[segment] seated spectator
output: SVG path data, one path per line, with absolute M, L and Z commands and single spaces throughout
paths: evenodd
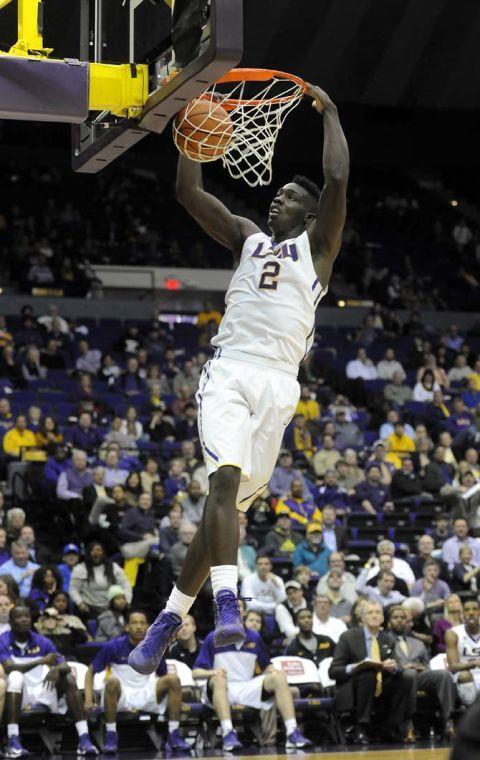
M 415 451 L 415 444 L 413 439 L 407 435 L 403 422 L 397 421 L 394 425 L 394 433 L 386 438 L 386 443 L 387 453 L 386 457 L 387 461 L 391 462 L 397 469 L 401 468 L 403 459 L 410 453 Z
M 56 567 L 47 565 L 43 565 L 36 570 L 32 577 L 31 584 L 31 589 L 28 597 L 35 611 L 42 613 L 46 607 L 51 606 L 54 594 L 58 591 L 62 591 L 62 579 L 60 574 Z
M 185 470 L 185 466 L 183 460 L 180 458 L 173 458 L 170 463 L 167 477 L 165 478 L 164 485 L 167 496 L 172 497 L 176 496 L 181 491 L 186 492 L 190 481 L 188 474 Z
M 13 459 L 18 459 L 22 457 L 23 452 L 37 447 L 37 440 L 34 432 L 27 428 L 27 420 L 25 415 L 21 414 L 16 417 L 14 426 L 7 430 L 3 438 L 3 450 L 7 456 Z
M 395 577 L 394 573 L 388 570 L 380 570 L 377 576 L 377 586 L 371 586 L 367 583 L 368 569 L 364 568 L 358 577 L 356 586 L 358 593 L 365 597 L 370 601 L 378 602 L 384 608 L 390 605 L 401 603 L 406 597 L 399 592 L 394 590 L 395 581 Z
M 462 398 L 458 396 L 453 399 L 452 407 L 452 411 L 445 423 L 445 427 L 452 436 L 454 440 L 454 444 L 459 447 L 465 443 L 467 446 L 470 442 L 469 433 L 473 425 L 473 416 L 466 406 Z
M 161 524 L 159 538 L 160 551 L 165 554 L 168 554 L 173 545 L 179 541 L 179 532 L 183 517 L 183 510 L 180 504 L 176 503 L 170 508 L 167 519 L 168 524 L 164 525 Z
M 395 371 L 384 388 L 383 391 L 384 398 L 390 403 L 402 407 L 407 401 L 411 401 L 413 396 L 412 390 L 405 382 L 404 376 L 400 371 Z
M 127 433 L 122 432 L 122 417 L 118 415 L 115 415 L 112 420 L 109 432 L 105 435 L 104 442 L 108 444 L 111 443 L 118 443 L 121 452 L 125 452 L 136 451 L 137 445 L 135 437 Z
M 85 340 L 79 340 L 78 347 L 79 355 L 75 363 L 76 369 L 80 372 L 85 372 L 90 374 L 96 376 L 100 369 L 102 362 L 102 352 L 97 349 L 91 349 L 88 342 Z
M 307 603 L 303 595 L 302 584 L 295 580 L 287 580 L 285 586 L 286 598 L 275 607 L 275 620 L 280 631 L 287 641 L 291 639 L 299 633 L 299 628 L 296 624 L 296 615 L 298 611 L 307 608 Z
M 189 485 L 187 492 L 181 501 L 184 519 L 192 523 L 197 526 L 200 524 L 204 510 L 206 498 L 201 491 L 200 485 L 197 480 L 192 480 Z
M 60 431 L 57 423 L 54 418 L 50 416 L 45 416 L 36 435 L 36 441 L 39 448 L 47 450 L 48 452 L 56 450 L 54 448 L 63 442 L 63 435 Z
M 440 390 L 440 385 L 434 380 L 434 374 L 431 370 L 426 369 L 421 376 L 420 380 L 415 384 L 413 391 L 413 400 L 419 402 L 433 402 L 434 398 L 434 393 Z
M 472 553 L 471 563 L 476 567 L 480 565 L 480 540 L 469 535 L 470 526 L 467 520 L 462 517 L 457 517 L 453 523 L 453 536 L 444 542 L 442 552 L 442 557 L 449 567 L 450 572 L 459 561 L 460 557 L 459 555 L 460 549 L 464 546 L 470 546 Z
M 42 421 L 42 409 L 37 404 L 32 404 L 29 408 L 27 414 L 27 424 L 28 428 L 32 430 L 36 435 L 39 432 Z
M 39 349 L 35 346 L 31 346 L 27 350 L 22 366 L 22 373 L 23 377 L 26 382 L 43 379 L 47 378 L 47 368 L 41 364 L 41 355 Z
M 313 626 L 313 632 L 318 635 L 322 635 L 327 637 L 337 643 L 341 635 L 347 628 L 346 624 L 341 620 L 331 615 L 331 602 L 329 597 L 325 595 L 315 597 L 314 603 Z
M 83 502 L 82 498 L 84 490 L 87 486 L 91 485 L 93 481 L 92 472 L 88 466 L 88 462 L 86 452 L 79 450 L 73 450 L 72 455 L 71 462 L 64 472 L 61 473 L 58 479 L 56 491 L 57 498 L 64 502 L 74 529 L 78 532 L 82 530 L 84 517 L 83 512 Z
M 137 358 L 131 357 L 127 359 L 126 368 L 116 380 L 115 383 L 115 387 L 119 392 L 124 393 L 127 397 L 138 395 L 146 391 L 146 386 L 145 381 L 141 376 L 139 370 L 139 364 Z
M 4 398 L 0 399 L 0 430 L 7 430 L 12 427 L 14 422 L 9 400 Z
M 87 642 L 89 637 L 86 627 L 78 617 L 68 613 L 70 601 L 68 595 L 61 591 L 57 591 L 53 596 L 52 606 L 46 608 L 44 612 L 37 621 L 34 626 L 38 633 L 48 638 L 54 645 L 60 653 L 66 657 L 74 655 L 76 647 Z
M 319 507 L 321 508 L 328 504 L 335 507 L 339 512 L 347 507 L 348 495 L 346 489 L 338 485 L 338 478 L 336 470 L 327 470 L 324 479 L 324 483 L 317 490 L 317 496 L 316 501 Z
M 200 376 L 199 372 L 191 360 L 186 360 L 184 363 L 183 369 L 176 374 L 173 380 L 173 391 L 174 395 L 179 395 L 179 390 L 182 385 L 189 385 L 190 396 L 194 396 L 198 389 Z
M 337 512 L 334 506 L 327 504 L 322 509 L 321 517 L 324 545 L 333 552 L 342 552 L 347 548 L 348 537 L 347 529 L 337 522 Z
M 408 634 L 413 636 L 423 642 L 430 651 L 433 641 L 433 637 L 429 618 L 425 614 L 425 606 L 421 598 L 412 596 L 404 600 L 402 607 L 406 608 L 410 614 L 407 620 Z
M 314 572 L 322 577 L 327 571 L 328 556 L 332 553 L 323 543 L 323 534 L 321 524 L 313 522 L 308 525 L 306 531 L 306 539 L 297 546 L 292 556 L 292 563 L 294 568 L 300 565 L 307 565 Z
M 12 575 L 2 573 L 0 576 L 0 594 L 6 595 L 14 604 L 18 603 L 20 599 L 20 594 L 19 585 Z
M 332 552 L 328 559 L 328 570 L 326 574 L 320 578 L 316 587 L 316 593 L 319 597 L 325 595 L 328 589 L 327 581 L 330 571 L 335 570 L 341 574 L 342 583 L 339 589 L 343 597 L 349 600 L 353 605 L 358 596 L 355 589 L 356 579 L 354 575 L 345 569 L 345 561 L 341 552 Z
M 447 583 L 439 578 L 440 570 L 440 564 L 434 559 L 429 559 L 424 563 L 423 570 L 423 579 L 417 580 L 411 590 L 411 595 L 422 599 L 427 613 L 435 612 L 443 608 L 445 599 L 450 595 L 450 589 Z
M 384 554 L 389 554 L 392 558 L 392 571 L 396 577 L 405 581 L 410 590 L 415 582 L 415 577 L 411 568 L 407 561 L 395 556 L 395 544 L 389 540 L 381 540 L 377 545 L 377 558 Z M 375 577 L 379 571 L 379 562 L 375 556 L 368 562 L 371 566 L 367 577 L 367 581 Z
M 0 528 L 0 565 L 3 565 L 6 561 L 10 559 L 10 552 L 7 545 L 7 533 L 5 528 Z
M 395 575 L 393 569 L 394 557 L 390 554 L 380 554 L 378 558 L 378 569 L 377 566 L 375 557 L 371 557 L 364 567 L 368 569 L 367 578 L 367 585 L 374 587 L 377 586 L 378 576 L 381 571 L 388 571 L 393 573 L 395 580 L 393 590 L 397 591 L 405 597 L 409 597 L 409 587 L 403 579 Z M 371 572 L 372 568 L 375 568 L 376 575 L 371 576 Z
M 243 581 L 243 579 L 255 571 L 256 561 L 256 552 L 253 546 L 247 543 L 248 539 L 245 526 L 240 525 L 239 532 L 239 543 L 237 559 L 239 581 Z
M 445 632 L 451 628 L 462 624 L 463 620 L 463 608 L 461 598 L 456 594 L 452 594 L 444 601 L 443 616 L 435 622 L 433 632 L 435 649 L 438 654 L 446 651 L 445 638 Z
M 107 383 L 110 389 L 114 386 L 117 379 L 121 373 L 121 369 L 110 354 L 105 354 L 101 361 L 101 367 L 98 375 L 98 379 Z
M 342 470 L 342 477 L 338 479 L 342 487 L 351 495 L 353 493 L 356 486 L 366 478 L 363 469 L 358 464 L 358 457 L 357 453 L 354 449 L 348 448 L 344 450 L 343 458 L 343 462 L 345 466 Z M 342 460 L 337 461 L 337 469 L 340 470 L 340 463 Z
M 448 389 L 449 385 L 448 377 L 443 367 L 438 366 L 435 356 L 431 353 L 424 353 L 424 360 L 423 365 L 417 371 L 416 381 L 421 383 L 423 377 L 426 371 L 430 372 L 433 376 L 434 384 L 439 387 L 434 389 L 437 390 L 441 387 L 442 388 Z
M 393 348 L 388 348 L 385 352 L 384 357 L 377 365 L 377 370 L 378 378 L 384 380 L 391 380 L 396 372 L 402 380 L 405 380 L 406 374 L 400 362 L 395 357 L 395 352 Z
M 52 323 L 55 321 L 59 329 L 62 333 L 67 334 L 69 331 L 68 323 L 64 318 L 60 316 L 58 307 L 54 304 L 49 304 L 47 308 L 47 314 L 43 315 L 37 319 L 38 324 L 46 330 L 48 330 L 52 327 Z
M 394 506 L 390 494 L 390 490 L 388 486 L 384 486 L 381 482 L 381 472 L 380 467 L 375 464 L 375 462 L 371 462 L 368 466 L 366 479 L 358 484 L 355 489 L 355 500 L 358 508 L 363 510 L 370 514 L 375 515 L 380 512 L 390 512 L 394 510 Z
M 297 479 L 301 480 L 307 493 L 308 488 L 307 484 L 301 472 L 293 467 L 293 458 L 290 451 L 282 450 L 279 456 L 279 463 L 275 468 L 269 483 L 269 489 L 272 497 L 279 498 L 284 494 L 289 492 L 291 488 L 291 483 L 293 479 Z
M 171 566 L 174 577 L 177 579 L 180 574 L 189 546 L 194 537 L 197 530 L 196 526 L 184 520 L 181 524 L 179 531 L 179 539 L 170 549 L 167 555 Z
M 187 614 L 183 620 L 183 624 L 176 636 L 175 640 L 171 646 L 168 654 L 170 658 L 187 664 L 192 669 L 199 654 L 202 642 L 198 638 L 196 634 L 197 628 L 196 622 L 194 618 L 191 614 Z
M 6 595 L 0 593 L 0 635 L 5 633 L 11 630 L 10 623 L 10 613 L 11 609 L 15 606 L 13 601 Z
M 480 635 L 480 603 L 476 600 L 469 599 L 464 604 L 464 624 L 446 631 L 445 639 L 448 667 L 457 685 L 458 693 L 461 702 L 466 705 L 471 705 L 475 700 L 479 692 L 478 679 L 478 672 L 480 664 L 477 645 Z
M 304 565 L 298 565 L 293 571 L 293 579 L 298 581 L 301 584 L 304 597 L 308 605 L 311 606 L 313 601 L 313 596 L 314 596 L 311 585 L 312 576 L 312 572 L 308 566 Z
M 354 710 L 356 728 L 354 738 L 355 744 L 369 745 L 372 726 L 372 712 L 374 705 L 381 706 L 387 717 L 382 726 L 382 733 L 389 742 L 405 739 L 405 727 L 411 716 L 412 691 L 415 683 L 414 676 L 399 668 L 394 657 L 395 641 L 391 633 L 380 629 L 385 619 L 382 608 L 378 602 L 368 602 L 364 607 L 362 625 L 357 626 L 342 635 L 337 645 L 329 672 L 330 677 L 336 681 L 335 694 L 337 709 L 341 711 Z
M 93 426 L 92 419 L 90 412 L 85 411 L 80 414 L 78 423 L 67 430 L 66 439 L 67 443 L 72 447 L 81 450 L 90 454 L 94 453 L 100 445 L 102 441 L 102 437 L 98 430 Z
M 92 483 L 84 488 L 82 494 L 84 505 L 89 510 L 93 508 L 99 501 L 104 502 L 110 501 L 105 485 L 105 468 L 102 466 L 97 466 L 92 471 Z
M 454 725 L 451 717 L 455 706 L 456 696 L 456 688 L 450 673 L 445 670 L 430 670 L 429 654 L 424 644 L 406 633 L 409 611 L 400 606 L 394 606 L 389 611 L 387 619 L 388 629 L 395 637 L 395 659 L 400 667 L 416 675 L 416 684 L 412 691 L 412 701 L 409 712 L 412 716 L 416 711 L 417 691 L 425 692 L 429 697 L 436 697 L 441 709 L 443 721 L 443 734 L 448 739 L 452 739 L 454 734 Z
M 62 589 L 67 593 L 69 593 L 70 582 L 73 569 L 80 561 L 80 550 L 78 546 L 72 542 L 63 547 L 62 556 L 63 562 L 56 567 L 62 580 Z
M 165 440 L 170 441 L 175 440 L 175 426 L 170 420 L 164 417 L 164 411 L 160 409 L 156 409 L 152 414 L 148 427 L 145 431 L 148 435 L 151 441 L 155 443 L 160 443 Z
M 288 507 L 283 507 L 279 509 L 277 505 L 276 513 L 277 517 L 275 525 L 266 535 L 264 544 L 259 551 L 259 555 L 263 556 L 278 557 L 285 557 L 290 559 L 296 547 L 302 540 L 301 534 L 297 531 L 292 530 L 292 521 Z
M 197 325 L 198 329 L 205 327 L 209 322 L 214 321 L 218 327 L 222 319 L 222 313 L 215 308 L 210 300 L 205 300 L 203 303 L 203 307 L 201 311 L 197 314 Z
M 26 598 L 30 593 L 32 578 L 39 565 L 29 560 L 28 549 L 24 543 L 19 541 L 14 541 L 11 545 L 11 559 L 1 565 L 2 574 L 10 575 L 18 584 L 21 596 Z
M 443 513 L 439 513 L 433 517 L 433 529 L 430 534 L 434 540 L 436 549 L 442 549 L 445 541 L 453 535 L 453 528 L 450 522 L 449 516 Z
M 107 454 L 105 460 L 104 483 L 106 488 L 112 488 L 117 485 L 124 485 L 129 474 L 129 470 L 121 466 L 119 454 L 117 450 L 110 450 Z
M 185 463 L 185 468 L 191 479 L 195 470 L 200 464 L 200 460 L 197 456 L 195 448 L 195 443 L 190 440 L 182 441 L 181 448 L 181 455 Z M 202 489 L 200 490 L 204 493 Z
M 107 610 L 109 605 L 108 590 L 112 585 L 119 585 L 123 589 L 129 605 L 132 598 L 132 590 L 123 570 L 118 564 L 109 560 L 106 556 L 103 546 L 97 542 L 93 542 L 86 547 L 85 559 L 73 568 L 70 584 L 70 597 L 83 617 L 97 617 L 102 612 Z
M 181 417 L 177 423 L 176 430 L 177 438 L 180 440 L 190 440 L 194 442 L 198 442 L 198 412 L 196 404 L 192 402 L 185 404 Z
M 391 490 L 391 496 L 394 501 L 399 503 L 408 502 L 414 499 L 419 498 L 423 500 L 432 500 L 432 495 L 424 490 L 422 482 L 418 475 L 415 475 L 413 461 L 410 457 L 404 457 L 401 462 L 401 469 L 396 469 L 392 477 Z
M 309 490 L 305 491 L 302 480 L 298 479 L 292 479 L 290 493 L 284 496 L 276 503 L 275 512 L 284 511 L 286 508 L 290 517 L 296 527 L 300 526 L 304 527 L 311 521 L 321 522 L 322 518 L 321 512 L 315 505 L 312 499 Z
M 402 421 L 399 412 L 395 409 L 390 409 L 387 413 L 386 421 L 381 426 L 379 430 L 379 438 L 386 441 L 387 438 L 395 433 L 395 424 Z M 408 423 L 404 423 L 404 431 L 406 435 L 413 439 L 415 438 L 415 432 L 412 426 Z
M 95 641 L 100 642 L 106 642 L 123 634 L 125 629 L 126 622 L 126 618 L 128 611 L 128 602 L 123 590 L 120 586 L 112 585 L 108 591 L 109 609 L 101 613 L 97 619 L 98 624 L 95 636 Z
M 460 354 L 454 359 L 454 365 L 447 373 L 448 380 L 450 385 L 453 383 L 462 383 L 464 384 L 472 373 L 472 368 L 467 363 L 467 359 L 464 355 Z
M 15 356 L 15 350 L 12 342 L 3 348 L 0 354 L 0 377 L 7 379 L 10 381 L 14 388 L 20 388 L 24 387 L 25 383 L 21 367 Z
M 53 455 L 48 458 L 44 470 L 44 479 L 49 491 L 56 492 L 57 482 L 61 474 L 66 470 L 69 465 L 68 454 L 66 447 L 61 445 L 55 447 Z
M 146 492 L 151 495 L 151 489 L 146 489 L 142 488 L 140 473 L 134 471 L 130 472 L 125 482 L 125 486 L 123 488 L 125 495 L 126 502 L 131 506 L 138 506 L 138 501 L 142 493 Z
M 375 380 L 378 376 L 377 370 L 371 359 L 367 355 L 366 349 L 362 347 L 358 349 L 356 359 L 349 361 L 346 366 L 346 376 L 350 379 Z
M 381 440 L 377 440 L 374 444 L 372 453 L 368 460 L 368 464 L 374 463 L 380 467 L 381 475 L 381 483 L 386 486 L 391 486 L 392 474 L 395 468 L 391 463 L 386 461 L 386 448 L 384 442 Z
M 475 390 L 480 391 L 480 359 L 477 359 L 474 364 L 472 372 L 469 379 L 472 379 L 475 383 Z
M 45 564 L 50 556 L 50 552 L 48 548 L 37 541 L 34 529 L 29 525 L 23 525 L 20 531 L 19 538 L 27 547 L 29 553 L 29 557 L 31 560 L 40 564 Z
M 20 533 L 26 522 L 26 515 L 23 509 L 16 507 L 7 510 L 6 517 L 6 522 L 7 542 L 17 541 L 20 537 Z
M 159 468 L 156 459 L 149 457 L 144 465 L 140 474 L 141 487 L 146 493 L 152 494 L 153 484 L 160 482 Z
M 335 422 L 336 437 L 335 438 L 337 448 L 341 450 L 354 446 L 359 447 L 363 446 L 364 440 L 362 432 L 356 423 L 347 419 L 347 411 L 343 408 L 339 408 L 336 413 Z
M 11 631 L 3 634 L 0 638 L 0 662 L 7 676 L 7 703 L 6 707 L 8 739 L 7 753 L 11 757 L 24 757 L 27 751 L 22 746 L 19 734 L 20 713 L 22 705 L 44 705 L 52 713 L 59 713 L 59 701 L 64 695 L 72 712 L 78 735 L 78 744 L 77 753 L 81 755 L 92 754 L 97 755 L 98 751 L 92 744 L 89 737 L 85 710 L 74 678 L 68 665 L 49 639 L 32 631 L 32 620 L 30 610 L 24 606 L 16 606 L 10 612 Z M 39 665 L 45 667 L 36 669 Z M 24 677 L 29 672 L 29 678 Z
M 159 533 L 157 528 L 155 515 L 152 505 L 151 496 L 147 493 L 142 493 L 139 499 L 137 507 L 132 507 L 126 511 L 122 520 L 118 535 L 121 542 L 121 551 L 124 558 L 129 559 L 134 557 L 143 558 L 147 557 L 154 548 L 158 546 L 159 540 Z
M 270 709 L 275 703 L 285 724 L 286 747 L 299 749 L 312 744 L 300 732 L 297 726 L 293 701 L 285 674 L 281 671 L 270 669 L 270 659 L 265 646 L 259 634 L 246 628 L 246 641 L 240 646 L 233 645 L 219 649 L 214 644 L 214 634 L 210 633 L 203 644 L 193 670 L 194 678 L 208 678 L 204 701 L 214 705 L 221 724 L 223 751 L 241 750 L 242 746 L 232 725 L 230 705 L 239 704 L 258 709 Z M 239 649 L 249 653 L 248 657 L 239 657 Z M 257 668 L 265 673 L 256 677 Z
M 289 444 L 296 455 L 296 456 L 303 455 L 307 461 L 311 459 L 316 450 L 313 441 L 312 435 L 308 427 L 306 418 L 300 414 L 295 414 L 293 418 L 292 425 L 288 435 L 289 439 Z
M 187 383 L 179 387 L 177 396 L 171 404 L 170 407 L 172 412 L 175 417 L 181 417 L 185 414 L 187 406 L 194 404 L 194 399 L 190 391 L 190 387 Z
M 294 639 L 289 643 L 285 650 L 285 655 L 295 656 L 305 658 L 313 661 L 318 668 L 323 660 L 333 656 L 335 645 L 334 641 L 327 636 L 313 633 L 313 613 L 308 608 L 304 608 L 297 611 L 295 617 L 295 621 L 298 632 Z
M 177 675 L 167 673 L 166 659 L 162 658 L 158 667 L 153 675 L 140 675 L 127 665 L 129 653 L 145 638 L 148 627 L 146 613 L 132 610 L 128 614 L 125 634 L 107 642 L 98 652 L 89 668 L 85 681 L 85 708 L 90 712 L 94 706 L 94 694 L 93 685 L 94 675 L 108 668 L 111 674 L 106 683 L 102 700 L 105 712 L 106 734 L 103 750 L 105 754 L 116 754 L 118 747 L 116 719 L 119 710 L 153 712 L 161 716 L 167 709 L 168 715 L 168 746 L 173 750 L 189 751 L 189 746 L 183 739 L 179 731 L 181 700 L 181 684 Z
M 346 598 L 342 592 L 343 574 L 340 570 L 333 569 L 328 572 L 326 576 L 326 585 L 327 589 L 324 595 L 329 597 L 331 603 L 330 612 L 332 617 L 338 618 L 347 624 L 349 624 L 351 620 L 352 601 Z
M 336 446 L 334 438 L 330 435 L 323 435 L 322 446 L 313 456 L 312 463 L 315 473 L 319 478 L 323 478 L 327 470 L 333 470 L 341 455 Z
M 480 585 L 480 565 L 472 565 L 473 555 L 471 546 L 465 545 L 460 548 L 459 553 L 459 560 L 454 566 L 452 572 L 452 589 L 457 592 L 470 592 L 477 593 Z
M 302 415 L 308 422 L 318 422 L 320 418 L 320 412 L 321 414 L 320 406 L 316 399 L 315 393 L 313 393 L 307 385 L 302 385 L 301 388 L 300 398 L 296 410 L 296 414 Z
M 127 435 L 137 441 L 143 437 L 143 425 L 138 419 L 138 413 L 136 407 L 132 405 L 128 405 L 126 410 L 125 417 L 122 421 L 120 431 L 123 435 Z
M 423 578 L 423 568 L 426 561 L 433 558 L 433 553 L 435 549 L 435 545 L 433 537 L 429 534 L 425 534 L 418 539 L 418 549 L 417 553 L 413 558 L 409 559 L 409 563 L 417 580 Z M 440 569 L 440 573 L 439 577 L 448 584 L 450 581 L 450 575 L 448 567 L 444 561 L 440 559 L 437 559 Z
M 250 600 L 247 603 L 247 610 L 253 610 L 272 615 L 274 614 L 276 606 L 286 599 L 286 594 L 283 580 L 272 572 L 272 563 L 269 557 L 261 556 L 256 558 L 256 571 L 242 580 L 241 589 L 241 596 Z
M 41 349 L 42 364 L 48 369 L 66 369 L 66 356 L 62 346 L 62 342 L 58 341 L 53 338 L 49 338 L 46 342 L 45 347 Z
M 166 516 L 168 520 L 168 513 L 171 507 L 171 500 L 167 499 L 164 487 L 162 483 L 155 483 L 152 490 L 152 503 L 157 519 L 163 520 Z

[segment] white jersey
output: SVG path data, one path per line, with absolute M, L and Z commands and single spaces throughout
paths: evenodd
M 329 288 L 320 282 L 313 265 L 308 235 L 305 230 L 299 237 L 286 240 L 276 246 L 265 233 L 255 233 L 245 240 L 239 265 L 232 279 L 226 295 L 226 311 L 212 345 L 227 357 L 232 351 L 250 355 L 259 362 L 281 365 L 296 373 L 299 365 L 311 348 L 314 339 L 315 311 L 317 305 Z
M 468 662 L 472 660 L 480 659 L 480 634 L 474 638 L 468 633 L 464 624 L 462 624 L 452 628 L 453 633 L 455 633 L 458 640 L 457 647 L 459 658 L 461 662 Z

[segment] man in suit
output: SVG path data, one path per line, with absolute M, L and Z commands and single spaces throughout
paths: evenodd
M 348 537 L 347 529 L 341 525 L 337 523 L 336 509 L 333 505 L 327 504 L 322 509 L 323 541 L 325 546 L 333 552 L 342 552 L 346 550 Z
M 371 601 L 365 604 L 362 616 L 362 624 L 345 632 L 340 636 L 329 672 L 330 677 L 336 681 L 336 702 L 338 712 L 355 712 L 356 727 L 353 737 L 355 742 L 363 746 L 368 745 L 373 711 L 381 712 L 386 716 L 382 721 L 376 720 L 377 726 L 382 726 L 382 733 L 388 741 L 408 740 L 404 726 L 411 718 L 412 691 L 416 686 L 416 677 L 414 673 L 400 668 L 395 658 L 395 640 L 391 632 L 381 630 L 384 620 L 383 609 L 379 603 Z
M 395 606 L 389 609 L 388 618 L 388 628 L 396 638 L 395 649 L 395 658 L 401 667 L 416 674 L 416 688 L 412 693 L 413 702 L 411 708 L 412 715 L 415 711 L 416 705 L 417 689 L 425 692 L 430 696 L 436 696 L 439 702 L 444 721 L 444 735 L 450 739 L 454 737 L 454 729 L 451 717 L 455 705 L 456 695 L 456 689 L 451 673 L 446 670 L 430 671 L 429 658 L 425 645 L 417 639 L 406 634 L 406 630 L 411 614 L 409 610 L 401 606 Z

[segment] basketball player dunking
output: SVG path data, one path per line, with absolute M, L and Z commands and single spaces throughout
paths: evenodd
M 237 510 L 245 511 L 268 484 L 280 449 L 284 431 L 294 413 L 299 397 L 298 368 L 313 344 L 316 305 L 326 293 L 334 262 L 339 252 L 346 213 L 346 192 L 349 168 L 348 146 L 334 104 L 321 88 L 309 85 L 307 94 L 313 98 L 313 107 L 323 115 L 324 129 L 323 162 L 324 186 L 321 192 L 311 180 L 298 176 L 278 190 L 271 204 L 268 219 L 271 238 L 246 218 L 233 215 L 221 202 L 202 188 L 201 164 L 180 156 L 177 177 L 177 196 L 180 203 L 212 238 L 232 251 L 237 267 L 226 296 L 226 311 L 213 342 L 215 357 L 204 366 L 197 395 L 200 439 L 209 475 L 209 492 L 200 527 L 190 545 L 180 575 L 168 601 L 143 640 L 130 655 L 129 662 L 139 673 L 153 673 L 210 573 L 214 597 L 216 646 L 242 644 L 245 634 L 237 602 L 237 557 L 239 537 Z

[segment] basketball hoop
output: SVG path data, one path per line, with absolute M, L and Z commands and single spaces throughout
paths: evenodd
M 297 107 L 308 87 L 303 80 L 293 75 L 275 70 L 240 68 L 232 70 L 218 80 L 212 88 L 202 95 L 201 99 L 211 103 L 213 113 L 219 104 L 228 114 L 229 120 L 233 125 L 233 134 L 227 148 L 220 157 L 224 166 L 234 179 L 243 178 L 251 187 L 270 184 L 272 176 L 272 162 L 275 145 L 279 132 L 288 114 Z M 201 159 L 205 161 L 217 160 L 219 155 Z M 178 129 L 181 125 L 174 126 L 174 140 Z

